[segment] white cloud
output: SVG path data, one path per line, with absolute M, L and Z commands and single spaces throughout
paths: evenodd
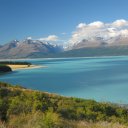
M 128 21 L 127 21 L 123 19 L 119 19 L 121 20 L 117 20 L 112 23 L 112 26 L 115 27 L 119 27 L 128 26 Z
M 27 37 L 28 40 L 31 40 L 33 38 L 31 37 Z
M 86 27 L 86 24 L 85 23 L 81 23 L 79 24 L 78 24 L 77 28 L 81 28 Z
M 81 23 L 76 26 L 76 30 L 73 32 L 71 37 L 68 42 L 69 42 L 69 45 L 71 45 L 79 43 L 81 40 L 86 39 L 90 41 L 95 41 L 93 40 L 97 37 L 100 37 L 104 39 L 105 40 L 109 40 L 111 38 L 116 37 L 120 35 L 121 36 L 128 37 L 128 21 L 127 21 L 123 19 L 119 19 L 121 20 L 117 20 L 111 23 L 104 23 L 100 21 L 96 21 L 88 24 L 84 23 Z
M 128 29 L 124 29 L 120 31 L 120 34 L 126 37 L 128 37 Z
M 88 23 L 88 27 L 100 28 L 104 27 L 104 23 L 100 21 L 96 21 L 94 22 L 93 22 L 89 24 Z
M 54 35 L 50 35 L 47 37 L 41 38 L 38 40 L 47 41 L 58 41 L 59 37 L 58 39 L 58 36 Z

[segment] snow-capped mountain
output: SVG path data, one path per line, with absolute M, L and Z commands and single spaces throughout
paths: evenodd
M 11 58 L 32 58 L 51 57 L 63 57 L 78 56 L 82 56 L 106 55 L 110 54 L 108 55 L 127 55 L 128 53 L 128 35 L 122 32 L 122 33 L 113 36 L 113 34 L 109 35 L 108 36 L 106 31 L 103 33 L 96 33 L 90 36 L 84 36 L 80 39 L 71 43 L 69 41 L 68 45 L 61 46 L 56 44 L 50 43 L 45 41 L 28 39 L 22 40 L 23 41 L 14 40 L 4 45 L 0 46 L 0 58 L 4 59 Z M 91 49 L 93 54 L 90 55 Z M 100 52 L 102 51 L 107 51 L 104 53 Z
M 126 45 L 128 45 L 128 22 L 122 19 L 121 19 L 111 23 L 104 23 L 100 21 L 93 22 L 89 24 L 84 23 L 80 23 L 76 28 L 76 29 L 72 34 L 71 38 L 69 40 L 67 45 L 67 49 L 65 50 L 77 49 L 87 47 L 94 47 L 109 46 Z
M 14 40 L 0 47 L 0 58 L 26 58 L 27 56 L 27 58 L 31 57 L 29 58 L 36 57 L 40 57 L 44 55 L 51 54 L 59 52 L 63 50 L 61 46 L 54 44 L 49 43 L 47 42 L 43 42 L 39 40 L 26 39 L 22 41 Z
M 104 37 L 99 35 L 93 36 L 89 38 L 86 38 L 86 37 L 82 39 L 79 41 L 77 41 L 73 43 L 68 43 L 66 48 L 64 49 L 67 50 L 78 49 L 82 48 L 91 47 L 95 47 L 110 46 L 115 46 L 128 45 L 128 34 L 127 36 L 122 34 L 118 35 L 113 37 L 114 36 L 107 38 L 109 37 Z

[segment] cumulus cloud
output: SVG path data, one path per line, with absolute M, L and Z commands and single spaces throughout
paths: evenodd
M 128 37 L 128 29 L 124 29 L 120 31 L 120 34 L 126 37 Z
M 28 40 L 31 40 L 33 38 L 31 37 L 27 37 Z
M 58 36 L 54 35 L 50 35 L 47 37 L 41 38 L 38 40 L 45 41 L 58 41 L 59 37 L 58 39 Z
M 71 45 L 78 43 L 84 39 L 86 39 L 90 41 L 94 41 L 96 38 L 97 37 L 101 37 L 104 41 L 109 40 L 109 39 L 114 37 L 121 36 L 128 37 L 128 21 L 127 21 L 123 19 L 119 19 L 121 20 L 117 20 L 111 23 L 104 23 L 100 21 L 96 21 L 88 24 L 84 23 L 81 23 L 76 26 L 76 30 L 73 32 L 71 37 L 68 42 L 69 42 L 70 46 Z
M 85 23 L 81 23 L 79 24 L 78 24 L 77 28 L 82 28 L 86 27 L 86 24 Z
M 88 27 L 99 28 L 100 28 L 104 27 L 104 23 L 100 21 L 97 21 L 93 22 L 89 24 L 88 23 Z
M 119 27 L 128 26 L 128 21 L 124 20 L 125 19 L 122 19 L 114 21 L 111 25 L 114 27 Z

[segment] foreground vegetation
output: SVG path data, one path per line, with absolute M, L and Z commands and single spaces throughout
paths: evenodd
M 0 75 L 2 73 L 11 72 L 13 70 L 8 66 L 4 65 L 0 65 Z
M 77 98 L 67 97 L 63 97 L 55 94 L 51 94 L 44 92 L 37 91 L 31 90 L 18 86 L 13 86 L 9 84 L 5 83 L 0 83 L 0 128 L 85 128 L 127 128 L 128 126 L 128 110 L 127 108 L 118 106 L 114 104 L 106 103 L 99 103 L 93 100 L 86 100 Z
M 23 62 L 15 61 L 0 61 L 0 65 L 31 65 L 31 63 L 27 62 Z

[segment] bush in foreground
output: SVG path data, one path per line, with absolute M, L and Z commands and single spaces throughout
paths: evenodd
M 4 65 L 0 65 L 0 73 L 12 72 L 11 71 L 13 70 L 8 66 Z
M 0 83 L 0 120 L 2 123 L 3 127 L 18 128 L 72 128 L 82 128 L 86 126 L 86 128 L 107 128 L 108 125 L 109 127 L 110 128 L 123 128 L 127 127 L 128 123 L 128 112 L 127 108 L 118 106 L 118 105 L 107 103 L 99 103 L 93 100 L 87 100 L 76 98 L 72 98 L 64 97 L 54 94 L 26 89 L 18 86 L 12 86 L 6 83 Z M 107 125 L 105 126 L 102 125 Z

